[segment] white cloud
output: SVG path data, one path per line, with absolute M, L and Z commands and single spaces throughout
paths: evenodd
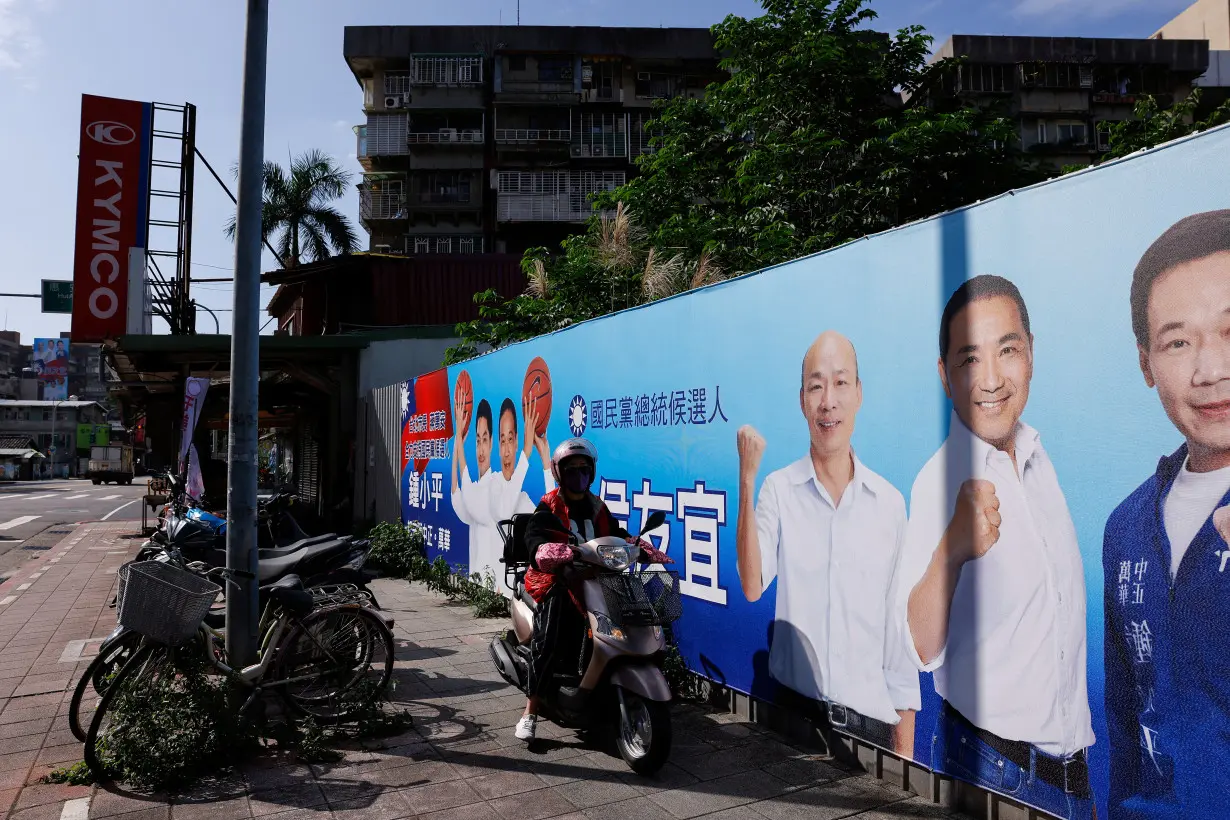
M 1186 3 L 1178 0 L 1135 0 L 1019 0 L 1014 10 L 1016 15 L 1022 17 L 1038 17 L 1054 15 L 1071 18 L 1080 17 L 1099 19 L 1111 17 L 1126 12 L 1141 9 L 1156 10 L 1160 5 L 1173 6 L 1177 9 Z
M 31 10 L 43 0 L 0 0 L 0 69 L 20 73 L 24 73 L 31 60 L 39 55 L 43 43 L 34 28 Z

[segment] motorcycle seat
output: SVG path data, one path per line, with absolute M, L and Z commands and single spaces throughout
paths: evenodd
M 306 538 L 281 547 L 264 548 L 259 550 L 259 557 L 261 561 L 283 557 L 303 548 L 333 541 L 339 538 L 338 533 L 327 533 L 327 534 Z
M 351 549 L 354 543 L 350 537 L 336 537 L 332 540 L 299 549 L 279 557 L 258 560 L 258 579 L 263 583 L 276 579 L 291 572 L 302 563 Z

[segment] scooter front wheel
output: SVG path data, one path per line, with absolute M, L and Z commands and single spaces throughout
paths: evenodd
M 672 730 L 669 703 L 648 700 L 621 687 L 616 687 L 624 705 L 619 714 L 616 744 L 621 756 L 635 773 L 647 776 L 656 773 L 666 762 L 669 756 L 672 740 Z

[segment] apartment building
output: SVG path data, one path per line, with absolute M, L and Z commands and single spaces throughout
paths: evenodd
M 984 105 L 998 105 L 1019 123 L 1021 147 L 1055 169 L 1068 165 L 1089 164 L 1108 147 L 1104 122 L 1130 119 L 1139 95 L 1152 94 L 1164 107 L 1184 98 L 1209 67 L 1209 42 L 1201 39 L 1151 39 L 1062 38 L 954 35 L 943 44 L 933 59 L 964 57 L 966 61 L 950 79 L 949 92 Z
M 1153 34 L 1153 38 L 1161 40 L 1190 39 L 1208 40 L 1210 51 L 1208 71 L 1195 81 L 1195 85 L 1205 88 L 1203 104 L 1206 110 L 1230 97 L 1230 0 L 1198 0 Z
M 722 76 L 709 30 L 522 26 L 364 26 L 345 29 L 344 56 L 362 92 L 365 123 L 356 126 L 358 160 L 364 171 L 360 189 L 360 220 L 369 233 L 371 251 L 410 255 L 504 253 L 517 254 L 534 245 L 552 245 L 582 229 L 592 210 L 592 196 L 623 184 L 635 171 L 635 158 L 651 150 L 647 128 L 655 101 L 701 94 L 708 84 Z

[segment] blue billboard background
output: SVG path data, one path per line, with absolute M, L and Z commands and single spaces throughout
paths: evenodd
M 768 441 L 759 479 L 806 454 L 809 438 L 798 404 L 800 363 L 818 333 L 833 328 L 850 338 L 857 351 L 864 396 L 852 443 L 860 460 L 908 497 L 914 477 L 947 436 L 950 410 L 935 369 L 941 309 L 957 284 L 978 274 L 995 273 L 1016 283 L 1028 305 L 1034 338 L 1034 377 L 1023 420 L 1038 430 L 1060 480 L 1079 538 L 1087 591 L 1088 693 L 1096 741 L 1089 752 L 1099 816 L 1106 817 L 1108 754 L 1104 707 L 1102 538 L 1109 513 L 1183 441 L 1142 379 L 1130 322 L 1129 290 L 1133 268 L 1149 244 L 1174 222 L 1190 214 L 1230 206 L 1230 130 L 1219 129 L 1139 155 L 718 285 L 501 350 L 448 370 L 449 396 L 462 369 L 472 378 L 475 406 L 485 398 L 495 413 L 506 396 L 515 403 L 520 428 L 523 379 L 530 360 L 540 355 L 550 367 L 553 396 L 547 437 L 551 446 L 581 433 L 597 445 L 603 498 L 636 531 L 646 507 L 669 510 L 668 550 L 686 583 L 685 614 L 678 627 L 679 647 L 694 670 L 744 692 L 763 694 L 773 595 L 748 604 L 740 590 L 735 553 L 738 427 L 753 424 Z M 434 459 L 420 478 L 403 475 L 403 517 L 432 526 L 431 550 L 457 564 L 469 564 L 467 529 L 450 509 L 450 460 Z M 926 766 L 937 701 L 928 673 L 921 675 L 925 706 L 917 721 L 915 758 Z M 536 502 L 544 490 L 541 460 L 532 452 L 523 492 Z M 476 477 L 473 421 L 464 444 L 472 478 Z

